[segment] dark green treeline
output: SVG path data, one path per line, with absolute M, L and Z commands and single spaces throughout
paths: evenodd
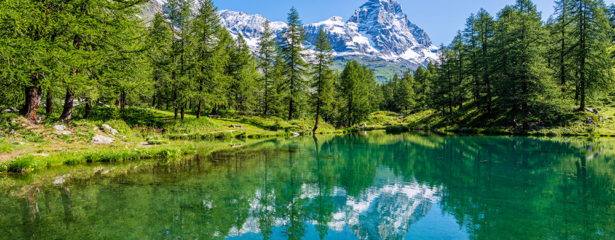
M 464 29 L 458 33 L 450 45 L 441 47 L 441 58 L 438 64 L 418 69 L 414 74 L 407 72 L 401 79 L 397 76 L 383 86 L 384 100 L 381 108 L 396 111 L 410 109 L 417 111 L 427 107 L 435 110 L 446 117 L 458 116 L 457 110 L 468 104 L 476 110 L 474 114 L 487 114 L 492 120 L 503 116 L 522 125 L 524 130 L 528 130 L 530 122 L 550 122 L 574 108 L 583 111 L 590 102 L 607 96 L 612 97 L 614 88 L 613 62 L 615 11 L 615 5 L 607 7 L 602 0 L 560 0 L 555 3 L 556 13 L 543 23 L 541 14 L 530 0 L 517 0 L 515 4 L 507 6 L 494 16 L 482 9 L 468 18 Z

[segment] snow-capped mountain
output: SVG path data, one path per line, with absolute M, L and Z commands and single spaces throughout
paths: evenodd
M 427 34 L 420 28 L 409 21 L 407 15 L 403 13 L 401 4 L 395 0 L 370 0 L 363 5 L 346 21 L 341 17 L 335 16 L 322 22 L 305 25 L 308 45 L 313 43 L 318 35 L 318 31 L 322 27 L 328 35 L 336 56 L 360 56 L 407 64 L 411 67 L 424 66 L 430 62 L 438 60 L 438 47 L 432 44 Z M 219 11 L 223 25 L 235 36 L 242 34 L 251 47 L 256 51 L 260 36 L 264 28 L 264 24 L 267 19 L 260 15 L 254 15 L 226 10 Z M 286 26 L 284 22 L 271 22 L 270 27 L 279 36 Z

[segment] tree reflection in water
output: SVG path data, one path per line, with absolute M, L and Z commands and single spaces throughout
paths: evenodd
M 103 164 L 50 169 L 24 175 L 5 175 L 0 182 L 0 239 L 99 239 L 214 239 L 227 238 L 286 239 L 410 239 L 414 237 L 474 239 L 615 239 L 615 142 L 574 139 L 545 139 L 518 137 L 447 137 L 435 136 L 370 134 L 366 136 L 338 136 L 272 140 L 245 149 L 217 152 L 209 156 L 168 163 L 159 162 Z M 457 226 L 429 226 L 416 224 L 429 216 L 436 221 L 454 221 Z

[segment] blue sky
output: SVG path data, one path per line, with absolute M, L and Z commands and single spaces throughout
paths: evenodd
M 412 22 L 424 29 L 437 46 L 441 43 L 448 44 L 453 38 L 458 30 L 464 27 L 465 21 L 470 14 L 484 8 L 494 16 L 506 5 L 514 4 L 515 0 L 417 0 L 398 0 L 402 5 L 404 11 Z M 334 16 L 342 16 L 346 21 L 358 8 L 368 0 L 214 0 L 214 4 L 221 10 L 225 9 L 245 12 L 251 14 L 260 14 L 273 21 L 286 21 L 287 14 L 293 5 L 297 8 L 301 18 L 305 24 L 319 22 Z M 553 12 L 554 0 L 533 0 L 543 15 L 546 20 Z M 604 0 L 607 5 L 615 2 L 615 0 Z

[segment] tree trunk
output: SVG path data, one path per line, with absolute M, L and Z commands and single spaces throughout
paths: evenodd
M 316 134 L 316 132 L 318 128 L 319 121 L 320 107 L 320 102 L 317 103 L 316 115 L 315 124 L 313 130 L 313 136 L 317 135 Z
M 153 96 L 152 104 L 152 108 L 156 108 L 156 93 L 154 93 Z
M 72 117 L 73 107 L 74 95 L 71 91 L 70 87 L 67 87 L 66 91 L 66 95 L 64 103 L 63 111 L 59 121 L 62 122 L 69 124 L 71 123 Z
M 126 107 L 126 94 L 125 90 L 122 90 L 121 97 L 122 98 L 121 105 L 121 111 L 124 112 Z
M 89 101 L 87 101 L 86 104 L 85 108 L 85 112 L 84 119 L 89 119 L 90 114 L 91 110 L 91 105 Z
M 185 106 L 182 106 L 181 109 L 181 119 L 182 121 L 185 120 Z
M 174 92 L 174 119 L 177 120 L 178 118 L 178 109 L 177 96 L 177 92 Z
M 53 95 L 52 90 L 51 88 L 47 90 L 46 105 L 46 111 L 47 115 L 51 115 L 53 111 Z
M 32 74 L 30 84 L 32 85 L 25 88 L 25 103 L 23 108 L 21 111 L 25 118 L 31 121 L 37 121 L 37 114 L 39 103 L 39 97 L 41 93 L 37 87 L 38 83 L 38 74 Z
M 293 102 L 292 95 L 289 103 L 289 116 L 288 120 L 291 121 L 292 121 L 293 111 Z
M 197 119 L 200 119 L 201 115 L 202 107 L 202 101 L 203 100 L 199 99 L 198 104 L 197 117 L 196 115 Z

